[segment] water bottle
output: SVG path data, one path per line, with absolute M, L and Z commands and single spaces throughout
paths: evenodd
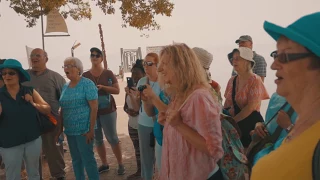
M 108 80 L 108 86 L 112 86 L 112 79 L 110 77 Z M 108 94 L 108 98 L 109 104 L 111 99 L 111 94 L 109 92 Z

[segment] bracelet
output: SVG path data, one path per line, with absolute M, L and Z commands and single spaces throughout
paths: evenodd
M 289 133 L 292 129 L 294 126 L 294 124 L 292 124 L 287 128 L 286 129 L 287 133 Z

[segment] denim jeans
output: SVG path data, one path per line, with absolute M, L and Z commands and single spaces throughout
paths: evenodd
M 21 167 L 23 159 L 25 164 L 29 180 L 38 180 L 40 179 L 39 168 L 39 162 L 40 154 L 42 143 L 41 137 L 37 138 L 37 139 L 30 142 L 13 147 L 9 148 L 0 148 L 1 153 L 3 160 L 4 165 L 5 163 L 6 179 L 11 180 L 20 180 L 21 178 Z
M 99 180 L 99 176 L 98 171 L 96 160 L 94 156 L 93 147 L 93 141 L 89 144 L 86 143 L 86 137 L 81 135 L 73 135 L 71 136 L 67 135 L 68 144 L 69 146 L 70 152 L 72 159 L 73 168 L 76 179 L 77 180 L 86 180 L 84 170 L 85 168 L 89 180 Z

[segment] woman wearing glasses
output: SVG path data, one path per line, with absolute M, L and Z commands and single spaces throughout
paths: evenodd
M 64 85 L 59 102 L 60 102 L 62 124 L 59 135 L 61 134 L 63 126 L 65 135 L 66 134 L 72 160 L 74 173 L 77 180 L 85 180 L 84 167 L 86 170 L 89 180 L 98 180 L 99 176 L 93 150 L 93 142 L 96 119 L 98 104 L 97 100 L 98 98 L 98 93 L 97 88 L 91 80 L 81 76 L 83 72 L 83 66 L 81 61 L 77 58 L 72 57 L 66 59 L 63 66 L 65 74 L 70 81 Z
M 144 85 L 149 84 L 156 96 L 159 96 L 161 90 L 158 82 L 157 66 L 159 62 L 159 58 L 157 54 L 153 53 L 146 54 L 144 61 L 144 66 L 146 77 L 141 78 L 138 83 L 136 91 L 134 91 L 136 94 L 136 103 L 133 104 L 136 111 L 139 111 L 138 127 L 138 131 L 140 144 L 141 166 L 141 177 L 145 180 L 151 180 L 153 176 L 154 171 L 153 170 L 155 158 L 155 139 L 153 135 L 153 130 L 155 117 L 149 117 L 144 108 L 144 104 L 148 102 L 148 98 L 142 93 L 143 89 L 139 88 Z
M 117 159 L 118 163 L 118 168 L 117 172 L 119 176 L 125 174 L 125 168 L 123 165 L 121 148 L 119 138 L 118 138 L 116 125 L 117 123 L 117 111 L 116 104 L 114 98 L 111 94 L 119 94 L 120 91 L 118 82 L 112 71 L 105 69 L 108 67 L 103 67 L 102 63 L 103 61 L 103 54 L 101 50 L 95 47 L 90 49 L 91 54 L 90 55 L 92 65 L 91 69 L 83 74 L 83 76 L 93 81 L 97 87 L 99 96 L 98 101 L 97 127 L 95 131 L 95 143 L 96 149 L 103 164 L 98 169 L 99 173 L 101 173 L 109 171 L 109 166 L 107 161 L 106 150 L 103 140 L 103 131 L 107 140 L 111 146 L 114 153 Z
M 39 172 L 39 160 L 42 142 L 40 135 L 41 135 L 38 121 L 36 117 L 37 115 L 37 111 L 44 114 L 49 114 L 51 110 L 50 106 L 43 99 L 38 92 L 31 87 L 21 85 L 22 82 L 30 81 L 30 76 L 22 67 L 19 61 L 12 59 L 8 59 L 0 66 L 1 76 L 5 85 L 0 90 L 0 151 L 5 165 L 6 177 L 9 180 L 21 180 L 20 173 L 22 161 L 24 160 L 29 180 L 39 180 L 40 177 Z
M 251 180 L 280 180 L 284 179 L 297 180 L 316 180 L 320 179 L 319 163 L 320 159 L 319 152 L 320 154 L 320 135 L 319 131 L 320 127 L 320 56 L 320 38 L 319 34 L 320 30 L 320 11 L 300 18 L 286 28 L 267 22 L 264 23 L 264 28 L 269 35 L 277 42 L 277 53 L 271 66 L 271 69 L 276 71 L 276 77 L 275 82 L 277 86 L 276 92 L 280 95 L 284 97 L 297 113 L 298 117 L 292 129 L 279 148 L 260 159 L 253 168 Z

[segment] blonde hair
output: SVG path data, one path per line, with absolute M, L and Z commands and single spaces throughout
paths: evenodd
M 171 63 L 170 67 L 175 68 L 171 70 L 173 71 L 178 83 L 176 84 L 174 89 L 170 85 L 167 92 L 176 94 L 178 97 L 183 99 L 187 97 L 191 92 L 195 90 L 195 86 L 200 85 L 209 89 L 210 89 L 206 75 L 205 71 L 200 62 L 195 54 L 192 49 L 191 49 L 185 44 L 175 44 L 164 47 L 160 53 L 160 61 L 163 55 L 167 54 L 170 58 L 169 63 Z

